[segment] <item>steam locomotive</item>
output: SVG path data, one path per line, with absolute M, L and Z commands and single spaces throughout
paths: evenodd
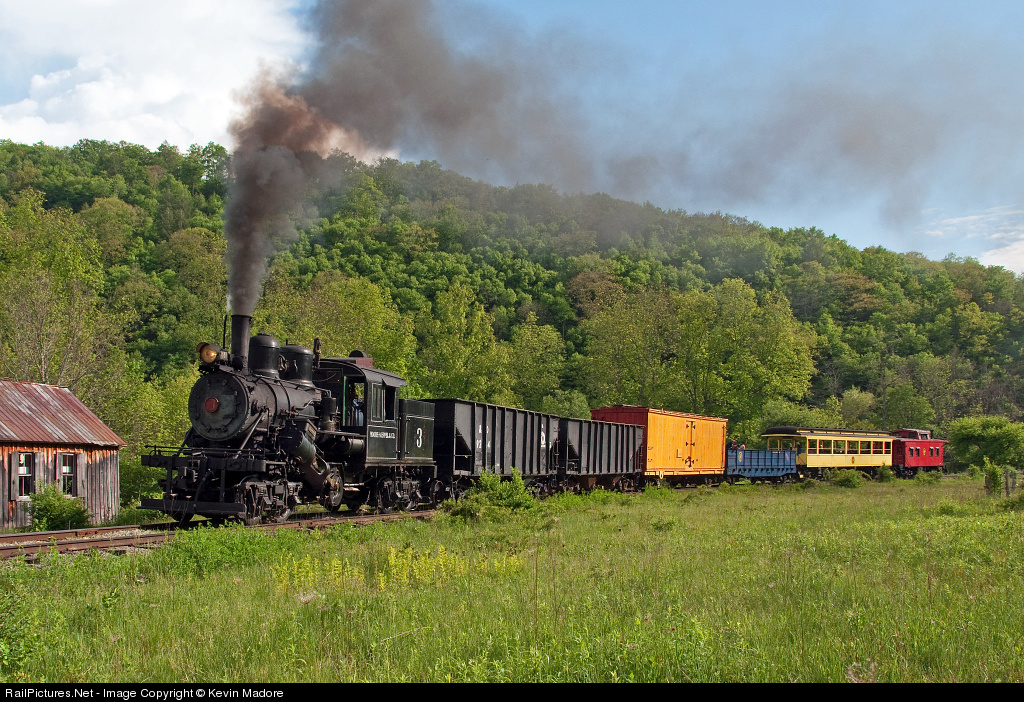
M 197 514 L 215 519 L 237 518 L 249 524 L 265 520 L 284 521 L 299 505 L 317 503 L 332 511 L 364 504 L 385 508 L 397 505 L 409 508 L 436 501 L 445 493 L 437 482 L 432 454 L 433 418 L 430 404 L 413 400 L 398 400 L 398 390 L 407 383 L 397 375 L 372 367 L 372 360 L 358 353 L 346 358 L 321 358 L 319 344 L 312 349 L 295 344 L 283 346 L 266 333 L 250 337 L 251 317 L 233 315 L 231 353 L 211 344 L 199 345 L 201 377 L 193 387 L 187 404 L 191 426 L 181 447 L 155 447 L 142 464 L 166 470 L 162 498 L 142 500 L 142 508 L 159 510 L 182 522 Z
M 638 460 L 644 427 L 568 418 L 456 399 L 399 399 L 399 390 L 407 383 L 398 375 L 373 367 L 371 359 L 356 351 L 344 358 L 322 358 L 319 346 L 282 345 L 268 334 L 251 335 L 251 317 L 233 315 L 230 353 L 211 343 L 199 345 L 201 375 L 187 402 L 191 427 L 180 447 L 154 447 L 142 464 L 165 470 L 160 499 L 143 499 L 141 507 L 161 511 L 182 522 L 198 514 L 215 520 L 236 519 L 249 523 L 286 520 L 299 505 L 318 503 L 331 512 L 366 505 L 379 510 L 425 508 L 462 493 L 483 470 L 509 476 L 515 468 L 536 493 L 581 487 L 635 488 L 642 476 Z

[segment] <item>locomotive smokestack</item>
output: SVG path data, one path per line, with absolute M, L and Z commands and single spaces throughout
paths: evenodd
M 244 370 L 247 366 L 247 361 L 248 349 L 251 333 L 252 316 L 237 314 L 231 316 L 232 322 L 231 347 L 232 365 L 239 370 Z

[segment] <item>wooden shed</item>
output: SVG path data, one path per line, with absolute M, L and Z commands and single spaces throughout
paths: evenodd
M 0 510 L 0 529 L 29 525 L 28 507 L 31 494 L 54 482 L 69 497 L 81 497 L 97 523 L 107 521 L 116 516 L 119 506 L 119 449 L 126 444 L 67 388 L 34 383 L 0 380 L 0 478 L 0 500 L 7 505 L 7 510 Z

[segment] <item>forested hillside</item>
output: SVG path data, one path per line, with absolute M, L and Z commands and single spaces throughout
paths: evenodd
M 320 181 L 298 213 L 300 239 L 278 246 L 255 318 L 255 328 L 299 344 L 322 338 L 326 354 L 343 355 L 358 347 L 411 381 L 408 395 L 455 396 L 583 417 L 591 406 L 623 402 L 730 417 L 735 436 L 753 445 L 764 425 L 780 423 L 865 427 L 941 427 L 965 415 L 996 414 L 1018 420 L 1024 400 L 1021 377 L 1024 279 L 1006 270 L 951 256 L 939 262 L 874 247 L 861 251 L 816 229 L 777 229 L 729 215 L 667 211 L 598 194 L 562 194 L 545 185 L 494 187 L 445 170 L 436 162 L 362 164 L 340 155 L 327 161 Z M 179 443 L 184 431 L 186 394 L 196 375 L 194 346 L 201 340 L 220 341 L 227 300 L 221 213 L 226 195 L 227 153 L 216 144 L 179 150 L 85 140 L 68 149 L 0 141 L 0 376 L 69 386 L 130 443 L 124 477 L 127 498 L 152 485 L 134 459 L 147 443 Z

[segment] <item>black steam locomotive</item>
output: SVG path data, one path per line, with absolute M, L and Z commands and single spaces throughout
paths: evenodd
M 166 469 L 162 498 L 142 500 L 142 508 L 162 511 L 183 522 L 198 514 L 215 519 L 237 518 L 248 523 L 285 520 L 298 505 L 318 502 L 331 511 L 366 504 L 383 509 L 398 507 L 409 509 L 439 501 L 451 492 L 438 482 L 432 453 L 433 405 L 422 401 L 397 399 L 405 380 L 390 372 L 373 368 L 371 359 L 356 353 L 346 358 L 320 358 L 319 343 L 313 350 L 299 345 L 282 345 L 266 333 L 250 337 L 251 317 L 232 316 L 232 341 L 230 354 L 211 343 L 199 346 L 201 377 L 190 393 L 188 409 L 192 426 L 180 448 L 158 447 L 143 459 L 144 465 Z
M 300 505 L 319 503 L 329 511 L 366 506 L 379 510 L 412 510 L 460 495 L 484 470 L 508 477 L 516 469 L 535 492 L 594 487 L 633 488 L 643 479 L 639 459 L 644 427 L 561 417 L 457 399 L 412 400 L 398 398 L 403 378 L 372 366 L 372 360 L 356 351 L 346 358 L 322 358 L 319 346 L 285 345 L 265 333 L 250 337 L 251 317 L 234 315 L 230 353 L 212 344 L 199 345 L 201 377 L 191 391 L 188 406 L 191 426 L 181 447 L 155 447 L 142 464 L 165 470 L 162 498 L 142 500 L 142 508 L 161 511 L 182 522 L 198 514 L 215 520 L 236 519 L 249 523 L 285 520 Z

